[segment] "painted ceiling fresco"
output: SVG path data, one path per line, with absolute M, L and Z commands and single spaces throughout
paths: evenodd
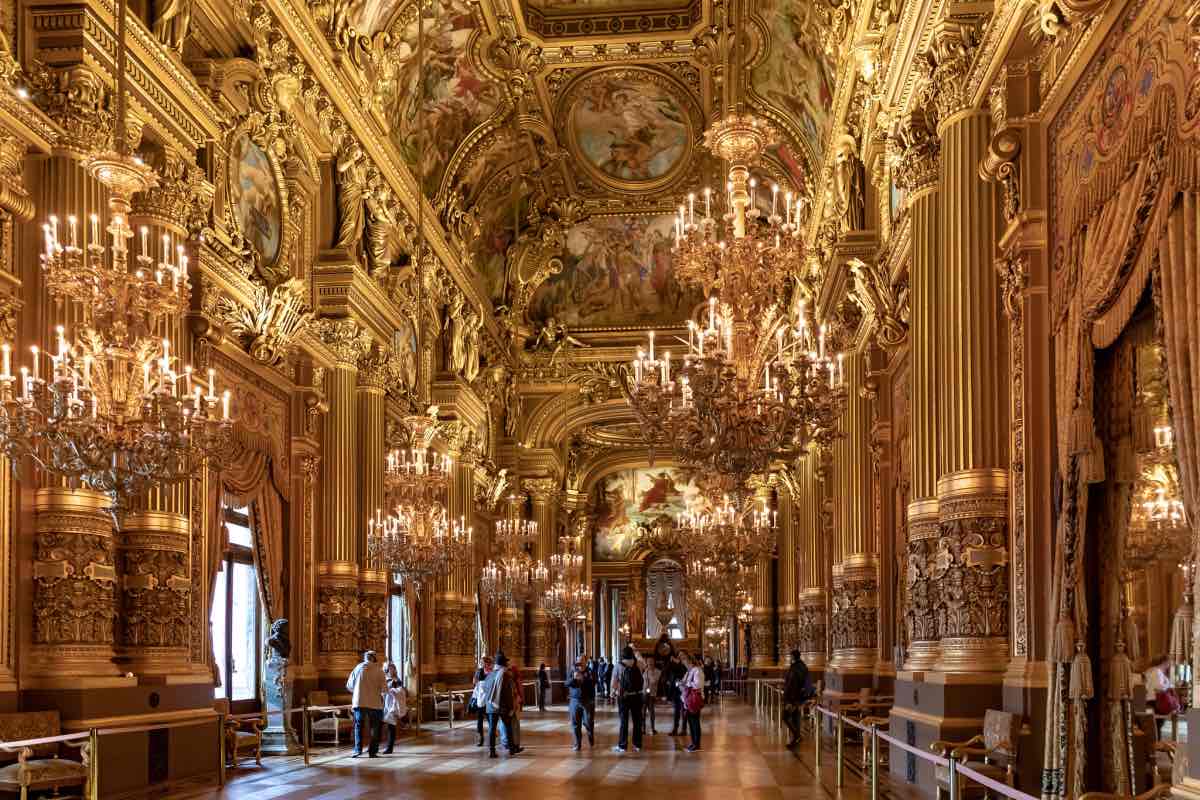
M 417 28 L 415 19 L 409 12 L 393 32 L 397 42 L 395 56 L 400 76 L 398 85 L 404 89 L 394 97 L 387 111 L 392 140 L 402 156 L 424 180 L 425 192 L 431 196 L 436 193 L 451 158 L 469 134 L 496 111 L 502 100 L 500 85 L 480 70 L 469 56 L 469 45 L 478 25 L 469 0 L 437 0 L 424 9 L 425 43 L 422 87 L 418 90 Z M 422 98 L 423 106 L 418 114 L 417 97 Z M 421 137 L 417 136 L 419 119 L 422 126 Z
M 682 323 L 703 298 L 699 291 L 683 287 L 673 276 L 671 252 L 674 216 L 670 214 L 649 216 L 614 216 L 594 217 L 572 227 L 567 238 L 567 250 L 562 271 L 545 282 L 534 296 L 530 318 L 541 324 L 552 318 L 571 327 L 597 327 L 627 325 L 664 325 Z
M 789 0 L 763 0 L 759 7 L 759 15 L 770 27 L 771 45 L 766 57 L 753 71 L 752 82 L 755 93 L 782 113 L 793 124 L 818 164 L 824 152 L 823 142 L 830 128 L 835 78 L 833 66 L 820 47 L 820 37 L 816 30 L 817 22 L 812 4 L 793 2 Z
M 597 484 L 594 497 L 595 526 L 593 540 L 593 560 L 598 561 L 626 561 L 633 549 L 641 526 L 650 525 L 661 515 L 672 517 L 701 501 L 702 491 L 693 472 L 675 468 L 650 467 L 625 470 L 604 477 Z

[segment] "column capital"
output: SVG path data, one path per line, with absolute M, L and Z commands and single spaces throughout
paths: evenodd
M 932 70 L 929 80 L 929 92 L 937 113 L 939 131 L 950 122 L 953 116 L 971 108 L 973 99 L 969 81 L 969 72 L 977 45 L 977 35 L 973 25 L 944 18 L 934 26 L 928 54 L 932 63 Z
M 1022 148 L 1022 139 L 1020 130 L 1013 127 L 1005 127 L 995 133 L 992 138 L 985 157 L 979 166 L 979 175 L 981 179 L 998 183 L 1002 191 L 1001 200 L 1001 209 L 1006 223 L 1010 224 L 1016 219 L 1022 208 L 1019 159 Z
M 358 389 L 383 393 L 400 381 L 400 369 L 399 360 L 391 347 L 374 343 L 368 345 L 357 359 L 358 379 Z
M 916 108 L 902 117 L 895 131 L 889 139 L 891 147 L 897 158 L 893 168 L 897 185 L 911 195 L 937 187 L 940 173 L 941 143 L 934 126 L 934 122 L 924 108 Z
M 530 495 L 535 504 L 546 504 L 552 502 L 559 494 L 559 480 L 551 475 L 537 478 L 525 479 L 522 483 L 523 487 Z
M 314 330 L 320 339 L 331 351 L 340 367 L 348 369 L 357 369 L 359 360 L 367 353 L 372 343 L 371 334 L 356 320 L 349 317 L 340 318 L 322 318 L 314 321 Z

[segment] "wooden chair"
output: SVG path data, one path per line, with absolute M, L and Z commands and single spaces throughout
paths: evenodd
M 343 740 L 351 741 L 353 736 L 354 723 L 348 710 L 327 712 L 310 712 L 309 730 L 312 744 L 333 744 L 336 748 Z M 309 706 L 327 706 L 331 704 L 329 693 L 323 690 L 311 690 L 308 696 Z
M 453 700 L 453 693 L 448 690 L 447 685 L 443 682 L 435 682 L 432 687 L 432 703 L 433 707 L 434 721 L 445 719 L 452 722 L 454 705 Z
M 14 750 L 0 746 L 0 762 L 16 760 L 0 768 L 0 792 L 18 794 L 22 800 L 27 800 L 30 792 L 49 791 L 59 798 L 59 790 L 66 787 L 78 787 L 79 794 L 68 796 L 82 798 L 88 795 L 90 754 L 87 740 L 61 743 L 80 750 L 82 761 L 60 758 L 60 743 L 52 743 Z M 61 724 L 58 710 L 33 712 L 0 714 L 0 741 L 19 741 L 61 735 Z
M 1160 800 L 1171 796 L 1171 784 L 1160 784 L 1141 794 L 1135 796 L 1129 795 L 1123 795 L 1101 792 L 1089 792 L 1082 795 L 1078 800 Z
M 261 714 L 256 717 L 238 720 L 226 719 L 224 728 L 226 759 L 234 769 L 239 766 L 239 753 L 253 753 L 256 765 L 261 766 L 262 744 L 262 732 L 267 723 L 265 714 Z M 214 709 L 228 717 L 230 713 L 230 705 L 227 699 L 214 700 Z
M 1134 716 L 1139 733 L 1145 737 L 1147 758 L 1145 766 L 1144 786 L 1151 787 L 1172 783 L 1177 744 L 1175 742 L 1161 740 L 1159 721 L 1152 713 Z
M 1021 720 L 1018 715 L 996 710 L 988 710 L 985 714 L 983 733 L 961 742 L 940 740 L 929 745 L 932 751 L 944 757 L 949 757 L 984 775 L 1012 787 L 1015 779 L 1014 771 L 1018 756 L 1017 745 L 1020 730 Z M 948 767 L 939 765 L 935 769 L 936 797 L 940 800 L 943 790 L 948 792 L 950 788 Z M 966 779 L 960 779 L 957 783 L 958 797 L 953 797 L 949 800 L 958 800 L 967 793 L 987 795 L 986 787 L 971 783 Z

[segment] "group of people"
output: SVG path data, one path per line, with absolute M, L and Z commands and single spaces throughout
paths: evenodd
M 700 716 L 706 700 L 706 678 L 703 662 L 685 652 L 673 652 L 666 659 L 647 658 L 626 645 L 618 662 L 608 665 L 602 658 L 594 671 L 587 658 L 579 659 L 565 685 L 568 693 L 569 711 L 574 740 L 573 750 L 581 750 L 583 734 L 586 730 L 588 745 L 593 747 L 596 694 L 614 699 L 618 705 L 619 723 L 618 743 L 612 749 L 620 754 L 629 751 L 631 730 L 634 752 L 642 749 L 645 724 L 649 720 L 651 734 L 656 734 L 656 707 L 662 697 L 674 706 L 674 721 L 670 736 L 691 734 L 687 752 L 696 752 L 701 746 Z
M 393 751 L 397 732 L 406 720 L 408 713 L 408 695 L 396 664 L 390 661 L 381 666 L 375 651 L 366 651 L 361 662 L 354 668 L 345 686 L 352 695 L 352 706 L 354 718 L 353 747 L 352 758 L 362 756 L 362 738 L 364 726 L 369 731 L 368 754 L 370 758 L 378 758 L 382 727 L 386 723 L 388 730 L 387 748 L 382 752 L 390 755 Z

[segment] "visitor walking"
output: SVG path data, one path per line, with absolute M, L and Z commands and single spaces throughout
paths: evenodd
M 608 699 L 609 695 L 609 682 L 611 678 L 610 668 L 604 656 L 600 656 L 596 671 L 597 685 L 598 693 L 601 698 Z
M 543 712 L 546 710 L 547 696 L 551 689 L 551 684 L 550 673 L 543 661 L 539 667 L 537 681 L 537 690 L 538 694 L 537 699 L 539 711 Z
M 577 751 L 581 749 L 582 739 L 582 728 L 586 728 L 589 746 L 594 746 L 594 729 L 596 685 L 594 677 L 586 662 L 582 658 L 575 666 L 571 676 L 566 682 L 569 705 L 569 712 L 574 738 L 573 750 Z
M 644 690 L 644 682 L 642 673 L 637 664 L 633 648 L 628 645 L 623 649 L 621 661 L 614 667 L 610 688 L 610 694 L 617 699 L 620 723 L 618 743 L 613 749 L 617 752 L 623 753 L 627 751 L 629 728 L 632 721 L 633 732 L 632 743 L 635 752 L 641 752 L 643 728 L 642 705 Z
M 643 709 L 643 718 L 648 717 L 650 733 L 656 736 L 656 705 L 659 693 L 659 684 L 662 672 L 656 665 L 654 659 L 646 659 L 643 671 L 644 694 Z
M 383 701 L 383 711 L 382 722 L 388 726 L 388 741 L 384 754 L 392 754 L 398 730 L 408 715 L 408 695 L 400 676 L 395 662 L 388 662 L 385 666 L 384 671 L 387 681 Z
M 486 715 L 486 696 L 483 689 L 483 684 L 493 668 L 493 662 L 491 657 L 485 656 L 479 659 L 473 682 L 473 692 L 468 704 L 468 712 L 477 714 L 477 747 L 482 747 L 484 743 L 484 723 Z
M 521 737 L 521 718 L 524 706 L 524 690 L 522 673 L 517 665 L 513 664 L 508 668 L 512 676 L 514 687 L 514 709 L 512 717 L 512 727 L 505 727 L 511 740 L 506 744 L 510 752 L 514 747 L 518 752 L 522 749 L 520 745 Z
M 691 737 L 691 742 L 686 749 L 688 753 L 700 750 L 701 740 L 700 713 L 704 704 L 704 697 L 703 693 L 705 685 L 703 670 L 697 660 L 695 662 L 687 653 L 683 653 L 681 659 L 684 666 L 687 670 L 686 674 L 681 683 L 682 694 L 687 726 Z
M 783 695 L 783 719 L 791 734 L 791 739 L 787 746 L 790 750 L 801 741 L 801 711 L 804 703 L 808 698 L 808 669 L 798 650 L 793 650 L 790 655 L 791 661 L 785 680 Z
M 383 670 L 378 662 L 375 651 L 370 650 L 363 653 L 363 661 L 356 666 L 349 677 L 346 686 L 347 690 L 352 693 L 352 708 L 354 720 L 354 746 L 352 757 L 356 758 L 362 755 L 362 730 L 364 725 L 369 725 L 368 757 L 377 758 L 381 730 L 386 682 Z
M 717 678 L 715 662 L 711 657 L 706 657 L 704 660 L 703 670 L 705 679 L 705 697 L 706 703 L 712 704 L 717 683 Z
M 667 699 L 673 704 L 673 723 L 670 736 L 684 735 L 686 724 L 681 685 L 687 671 L 680 660 L 680 653 L 676 652 L 672 654 L 667 664 L 664 678 L 666 686 Z
M 515 755 L 521 752 L 521 748 L 517 745 L 512 730 L 516 691 L 512 674 L 507 668 L 508 658 L 502 653 L 498 653 L 495 659 L 493 668 L 485 680 L 483 690 L 489 722 L 489 757 L 497 758 L 496 744 L 498 728 L 502 725 L 507 733 L 508 750 L 510 755 Z

